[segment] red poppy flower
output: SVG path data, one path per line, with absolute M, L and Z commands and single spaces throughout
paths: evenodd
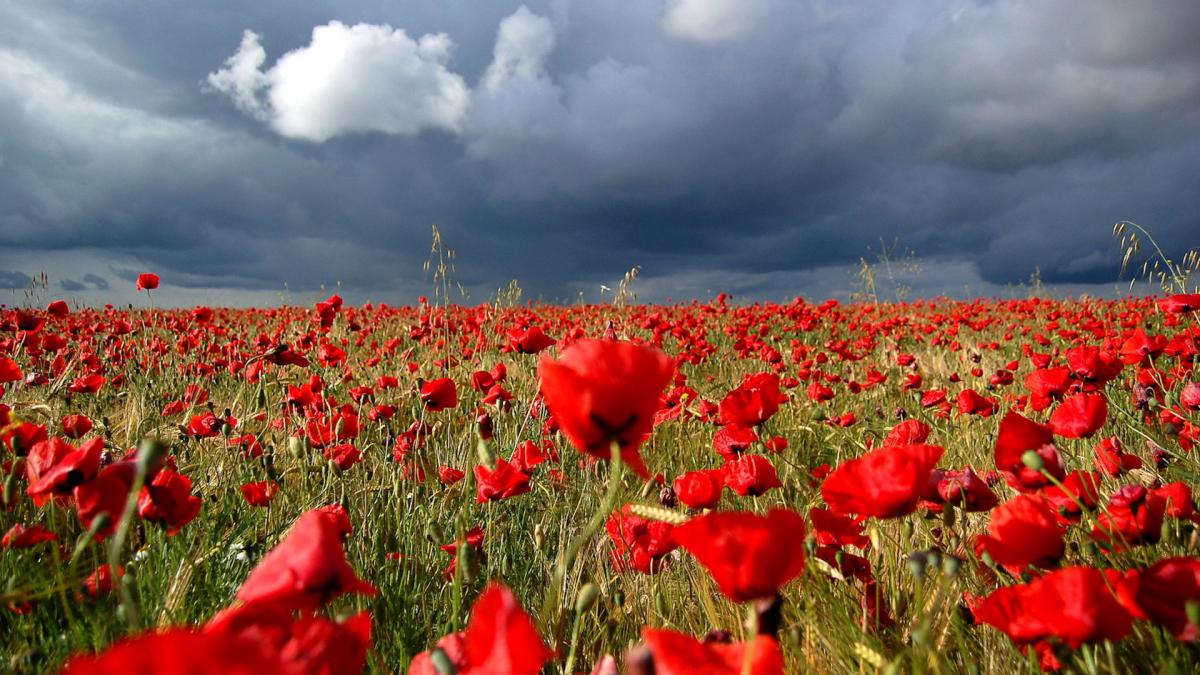
M 440 466 L 438 470 L 439 479 L 443 484 L 452 485 L 465 477 L 465 472 L 459 469 L 447 466 Z
M 774 488 L 782 487 L 774 466 L 769 460 L 761 455 L 744 455 L 727 463 L 723 468 L 725 485 L 741 496 L 759 496 Z
M 1129 546 L 1157 543 L 1160 538 L 1167 504 L 1166 499 L 1162 494 L 1151 492 L 1139 485 L 1129 485 L 1119 489 L 1111 496 L 1107 505 L 1097 518 L 1097 525 L 1093 528 L 1092 537 L 1113 550 L 1122 550 Z
M 808 513 L 812 527 L 814 538 L 819 545 L 832 547 L 853 546 L 864 550 L 869 546 L 870 540 L 865 534 L 861 520 L 838 514 L 828 510 L 813 507 Z
M 466 665 L 463 646 L 463 632 L 447 634 L 439 639 L 435 646 L 442 651 L 458 673 L 462 672 Z M 431 651 L 425 651 L 416 655 L 409 664 L 408 675 L 443 675 L 434 664 Z
M 554 655 L 542 641 L 533 622 L 522 609 L 518 600 L 508 588 L 493 581 L 484 591 L 472 608 L 468 625 L 463 637 L 463 655 L 464 667 L 457 671 L 462 675 L 538 675 L 544 663 Z
M 67 386 L 68 391 L 78 394 L 95 394 L 102 388 L 106 381 L 105 377 L 98 373 L 90 373 L 76 378 Z
M 611 516 L 606 523 L 606 530 L 614 545 L 609 557 L 616 571 L 625 571 L 632 568 L 646 574 L 658 571 L 662 566 L 657 562 L 676 549 L 677 545 L 671 536 L 674 526 L 669 523 L 644 519 L 633 514 L 629 505 L 625 505 L 621 510 Z
M 540 446 L 532 441 L 523 441 L 517 445 L 509 462 L 517 467 L 524 473 L 532 475 L 536 468 L 538 466 L 545 462 L 548 458 Z
M 72 439 L 77 439 L 83 437 L 93 429 L 93 423 L 87 416 L 80 414 L 64 416 L 61 420 L 61 427 L 65 436 Z
M 1200 627 L 1190 621 L 1187 611 L 1187 604 L 1200 602 L 1200 559 L 1192 557 L 1175 557 L 1162 560 L 1137 574 L 1134 600 L 1137 607 L 1146 618 L 1165 627 L 1180 640 L 1194 642 L 1200 635 Z
M 1032 421 L 1014 411 L 1009 411 L 1001 422 L 996 439 L 994 455 L 997 469 L 1005 473 L 1011 485 L 1021 491 L 1036 490 L 1052 483 L 1038 470 L 1025 464 L 1024 454 L 1028 451 L 1036 452 L 1043 465 L 1043 469 L 1052 476 L 1060 480 L 1065 475 L 1057 452 L 1052 444 L 1053 433 L 1050 427 Z
M 1100 498 L 1100 476 L 1093 472 L 1074 471 L 1068 474 L 1061 480 L 1061 485 L 1052 485 L 1043 489 L 1042 494 L 1058 512 L 1060 522 L 1066 524 L 1078 522 L 1084 509 L 1095 510 Z
M 6 548 L 19 549 L 29 548 L 45 542 L 59 540 L 58 535 L 40 525 L 34 525 L 26 527 L 18 523 L 13 525 L 0 540 L 0 545 Z
M 265 603 L 286 611 L 318 608 L 337 596 L 347 593 L 376 594 L 378 589 L 358 577 L 346 559 L 342 544 L 341 529 L 331 517 L 315 509 L 300 516 L 290 533 L 259 562 L 237 593 L 237 598 L 248 603 Z
M 536 354 L 553 345 L 558 341 L 546 334 L 540 327 L 535 326 L 530 328 L 516 329 L 507 331 L 507 335 L 511 348 L 523 354 Z
M 261 649 L 255 641 L 233 636 L 197 632 L 190 629 L 174 629 L 160 633 L 148 633 L 119 642 L 98 655 L 83 655 L 71 658 L 59 675 L 126 675 L 130 673 L 227 673 L 231 675 L 257 675 L 283 671 L 277 658 Z
M 188 435 L 197 438 L 208 438 L 218 436 L 225 425 L 225 421 L 218 417 L 213 412 L 208 412 L 194 416 L 188 421 L 187 430 Z
M 846 514 L 850 513 L 881 518 L 892 518 L 912 513 L 928 484 L 930 475 L 944 451 L 943 447 L 926 445 L 908 445 L 881 448 L 842 463 L 826 478 L 821 488 L 822 497 L 834 512 Z
M 724 470 L 720 469 L 712 469 L 687 472 L 677 477 L 673 483 L 673 488 L 679 501 L 690 508 L 697 509 L 714 508 L 719 502 L 725 486 Z
M 129 494 L 132 489 L 137 467 L 133 461 L 123 460 L 105 467 L 93 479 L 81 484 L 74 489 L 73 493 L 78 517 L 85 528 L 91 529 L 97 518 L 107 515 L 107 524 L 98 529 L 95 536 L 99 540 L 115 532 L 124 511 Z
M 293 617 L 291 613 L 272 606 L 252 603 L 233 607 L 222 611 L 208 622 L 203 630 L 206 635 L 241 639 L 278 659 L 278 672 L 300 674 L 348 674 L 364 672 L 367 651 L 370 647 L 372 623 L 369 613 L 361 612 L 340 622 L 335 622 L 320 616 Z
M 1199 519 L 1193 498 L 1193 489 L 1184 482 L 1173 482 L 1150 490 L 1151 496 L 1156 499 L 1161 499 L 1165 504 L 1164 513 L 1174 518 L 1185 519 L 1194 521 Z
M 761 373 L 747 376 L 741 385 L 726 395 L 719 404 L 719 413 L 721 421 L 727 425 L 747 427 L 755 426 L 768 420 L 777 412 L 782 400 L 779 377 L 773 373 Z
M 976 415 L 984 417 L 988 417 L 995 413 L 998 407 L 998 401 L 994 398 L 984 397 L 972 389 L 967 389 L 959 393 L 956 402 L 959 415 Z
M 1030 565 L 1048 567 L 1061 558 L 1065 550 L 1063 535 L 1056 513 L 1042 497 L 1020 494 L 992 511 L 987 534 L 978 537 L 975 548 L 980 552 L 987 552 L 997 564 L 1021 570 Z
M 0 357 L 0 383 L 15 382 L 19 381 L 23 379 L 23 373 L 16 361 L 8 357 Z
M 260 482 L 253 482 L 244 484 L 240 487 L 240 491 L 244 499 L 250 506 L 259 507 L 267 507 L 279 491 L 279 485 L 273 481 L 262 481 Z
M 990 510 L 998 504 L 998 499 L 985 480 L 979 477 L 971 467 L 953 470 L 935 469 L 930 475 L 930 482 L 922 499 L 921 506 L 940 512 L 943 505 L 948 504 L 970 512 Z
M 1125 453 L 1118 438 L 1114 436 L 1102 440 L 1095 450 L 1096 456 L 1093 464 L 1098 471 L 1110 476 L 1118 476 L 1132 469 L 1140 468 L 1143 464 L 1141 458 L 1135 455 Z
M 160 279 L 158 275 L 151 273 L 143 273 L 138 275 L 136 282 L 136 291 L 157 289 L 159 287 Z
M 192 481 L 187 477 L 172 470 L 164 468 L 143 488 L 138 501 L 138 513 L 143 519 L 153 522 L 160 522 L 166 526 L 168 535 L 174 535 L 184 526 L 193 520 L 199 512 L 203 501 L 198 497 L 190 494 Z
M 52 316 L 59 317 L 64 317 L 70 315 L 70 309 L 67 303 L 63 300 L 57 300 L 49 303 L 45 311 Z
M 1085 643 L 1107 640 L 1117 641 L 1128 635 L 1132 628 L 1132 618 L 1111 591 L 1102 571 L 1087 567 L 1068 567 L 1047 574 L 1026 585 L 1002 588 L 983 599 L 973 611 L 976 621 L 989 624 L 1005 632 L 1015 644 L 1030 644 L 1046 638 L 1056 638 L 1074 649 Z
M 637 450 L 652 430 L 654 414 L 658 410 L 660 397 L 675 373 L 675 361 L 657 350 L 625 342 L 582 339 L 565 349 L 557 361 L 543 355 L 537 374 L 545 401 L 558 423 L 579 451 L 601 459 L 609 459 L 613 443 L 619 447 L 622 461 L 628 464 L 644 479 L 650 475 Z
M 345 471 L 351 468 L 356 464 L 362 460 L 362 452 L 352 444 L 347 443 L 337 445 L 329 446 L 324 449 L 323 454 L 326 458 L 340 470 Z
M 1092 394 L 1078 393 L 1064 400 L 1052 413 L 1049 424 L 1055 434 L 1069 438 L 1088 438 L 1104 426 L 1107 416 L 1107 404 L 1103 394 Z
M 717 431 L 713 440 L 714 449 L 727 461 L 735 459 L 750 448 L 759 438 L 756 432 L 751 427 L 724 426 Z
M 721 591 L 737 603 L 772 596 L 784 585 L 803 572 L 805 557 L 804 543 L 806 530 L 803 517 L 787 509 L 772 509 L 765 517 L 746 512 L 715 512 L 691 520 L 674 528 L 673 539 L 709 570 Z
M 1200 294 L 1174 294 L 1158 300 L 1157 305 L 1164 312 L 1174 314 L 1190 313 L 1200 309 Z
M 902 445 L 923 444 L 929 437 L 931 430 L 927 424 L 918 420 L 910 419 L 901 422 L 891 429 L 885 438 L 884 445 L 891 446 Z
M 441 378 L 425 383 L 421 388 L 420 397 L 427 411 L 434 412 L 455 408 L 458 404 L 458 398 L 456 386 L 453 380 L 449 378 Z
M 68 496 L 78 486 L 92 479 L 99 471 L 104 444 L 103 439 L 94 438 L 76 449 L 56 437 L 35 445 L 31 451 L 26 465 L 30 483 L 28 494 L 35 498 L 35 503 L 43 503 L 47 495 Z
M 774 638 L 766 635 L 758 635 L 750 642 L 724 644 L 717 642 L 701 642 L 685 634 L 669 630 L 645 629 L 642 636 L 653 657 L 653 674 L 658 675 L 783 675 L 784 669 L 782 652 Z
M 495 468 L 491 469 L 482 464 L 476 465 L 474 470 L 477 486 L 477 502 L 482 503 L 490 501 L 497 501 L 530 492 L 530 476 L 522 471 L 515 465 L 502 458 L 497 458 Z

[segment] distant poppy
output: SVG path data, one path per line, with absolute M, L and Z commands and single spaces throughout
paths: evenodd
M 1035 490 L 1053 483 L 1042 471 L 1059 480 L 1065 475 L 1057 452 L 1053 445 L 1053 432 L 1050 427 L 1034 422 L 1014 411 L 1009 411 L 1000 423 L 995 444 L 994 456 L 997 469 L 1005 473 L 1011 485 L 1016 489 L 1024 491 Z M 1026 463 L 1025 452 L 1034 452 L 1042 466 L 1041 470 Z
M 157 289 L 159 287 L 160 279 L 158 275 L 151 273 L 143 273 L 138 275 L 136 282 L 136 291 Z
M 250 506 L 259 507 L 267 507 L 279 491 L 279 485 L 273 481 L 261 481 L 243 484 L 239 489 L 244 499 Z
M 509 330 L 507 334 L 510 346 L 515 350 L 523 354 L 536 354 L 553 345 L 557 342 L 554 338 L 549 336 L 540 327 L 534 326 L 528 328 Z
M 441 378 L 425 383 L 421 388 L 420 397 L 427 411 L 434 412 L 455 408 L 458 404 L 457 390 L 454 381 L 449 378 Z
M 850 513 L 881 518 L 899 517 L 913 512 L 928 483 L 930 475 L 944 451 L 943 447 L 926 445 L 907 445 L 881 448 L 841 463 L 824 481 L 821 488 L 822 497 L 834 512 L 846 514 Z
M 723 466 L 725 485 L 739 495 L 744 496 L 759 496 L 774 488 L 782 487 L 774 466 L 765 456 L 754 454 L 748 454 L 728 462 Z
M 723 469 L 710 469 L 708 470 L 691 471 L 680 475 L 673 481 L 673 489 L 680 502 L 689 507 L 695 509 L 713 508 L 718 504 L 725 486 L 725 477 Z
M 169 535 L 173 535 L 197 516 L 202 506 L 202 499 L 191 494 L 191 479 L 170 469 L 164 468 L 158 472 L 148 484 L 143 488 L 138 501 L 138 513 L 143 519 L 164 524 Z
M 65 436 L 72 439 L 77 439 L 83 437 L 93 429 L 93 422 L 86 416 L 81 414 L 65 415 L 61 420 L 61 427 Z
M 474 471 L 477 487 L 477 502 L 481 503 L 501 500 L 530 492 L 530 476 L 520 470 L 517 466 L 502 458 L 497 458 L 495 468 L 489 468 L 482 464 L 476 465 Z
M 747 376 L 741 385 L 726 395 L 719 404 L 719 413 L 722 423 L 733 426 L 752 427 L 767 421 L 777 412 L 782 400 L 779 377 L 773 373 L 759 373 Z
M 1095 434 L 1104 424 L 1107 417 L 1107 402 L 1102 394 L 1092 394 L 1078 393 L 1064 400 L 1051 415 L 1049 425 L 1055 434 L 1069 438 L 1085 438 Z
M 438 470 L 439 479 L 443 484 L 452 485 L 465 477 L 465 472 L 459 469 L 447 466 L 440 466 Z

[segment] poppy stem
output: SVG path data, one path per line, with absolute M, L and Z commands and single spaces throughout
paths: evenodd
M 564 629 L 561 602 L 562 588 L 566 581 L 566 576 L 582 549 L 594 536 L 614 509 L 619 494 L 624 466 L 621 456 L 619 443 L 613 441 L 610 451 L 610 471 L 608 488 L 596 511 L 584 529 L 570 544 L 564 554 L 560 556 L 557 562 L 551 583 L 547 589 L 539 616 L 543 633 L 552 628 L 555 645 L 561 641 L 561 634 Z

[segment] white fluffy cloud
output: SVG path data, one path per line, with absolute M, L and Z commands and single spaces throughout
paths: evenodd
M 554 49 L 556 41 L 554 27 L 547 18 L 534 14 L 524 5 L 500 23 L 492 61 L 483 77 L 482 86 L 490 92 L 496 92 L 512 79 L 537 80 L 546 77 L 545 60 Z
M 757 25 L 765 12 L 765 0 L 667 0 L 667 8 L 662 20 L 662 27 L 666 33 L 674 37 L 710 44 L 729 42 L 741 39 L 749 35 Z
M 492 60 L 475 91 L 468 122 L 468 149 L 474 157 L 492 157 L 504 154 L 529 142 L 559 136 L 568 121 L 568 112 L 564 105 L 562 88 L 552 80 L 546 68 L 546 60 L 555 48 L 556 40 L 554 27 L 548 19 L 533 13 L 523 5 L 514 13 L 502 20 L 498 29 Z
M 224 68 L 208 75 L 208 85 L 229 97 L 240 110 L 268 122 L 282 136 L 320 142 L 338 135 L 360 132 L 414 134 L 427 129 L 461 132 L 471 95 L 462 77 L 447 68 L 454 42 L 444 33 L 427 34 L 414 41 L 402 30 L 386 25 L 357 24 L 351 27 L 336 21 L 313 28 L 311 44 L 284 54 L 268 71 L 261 70 L 267 56 L 256 34 L 247 30 L 236 54 L 227 61 Z

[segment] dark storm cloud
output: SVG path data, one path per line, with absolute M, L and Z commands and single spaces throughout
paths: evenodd
M 25 289 L 31 287 L 32 281 L 30 276 L 22 272 L 9 270 L 0 270 L 0 288 L 11 290 Z
M 83 282 L 90 285 L 98 290 L 106 290 L 110 288 L 109 282 L 103 277 L 93 274 L 88 274 L 83 277 Z
M 1153 3 L 1011 1 L 918 3 L 709 0 L 449 3 L 210 2 L 184 8 L 170 3 L 11 3 L 0 7 L 0 265 L 45 271 L 96 301 L 120 296 L 140 270 L 161 273 L 163 301 L 189 302 L 209 291 L 259 301 L 286 288 L 306 294 L 339 282 L 349 297 L 405 301 L 429 285 L 421 271 L 434 223 L 458 253 L 458 278 L 481 294 L 517 277 L 534 295 L 560 299 L 613 282 L 636 263 L 653 298 L 702 296 L 724 289 L 759 297 L 841 292 L 853 264 L 872 247 L 897 240 L 926 259 L 922 293 L 970 286 L 989 291 L 1025 279 L 1036 269 L 1050 283 L 1103 286 L 1114 281 L 1120 258 L 1108 228 L 1126 217 L 1146 224 L 1173 254 L 1193 244 L 1200 214 L 1200 4 L 1186 0 Z M 327 87 L 311 74 L 334 52 L 351 55 Z M 122 279 L 112 290 L 99 273 Z

